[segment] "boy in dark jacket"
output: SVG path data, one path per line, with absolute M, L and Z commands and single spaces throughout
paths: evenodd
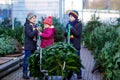
M 82 24 L 78 19 L 78 15 L 79 15 L 77 11 L 76 10 L 72 10 L 71 12 L 70 10 L 69 17 L 70 18 L 69 22 L 66 27 L 66 31 L 65 35 L 67 38 L 67 34 L 69 26 L 70 25 L 71 26 L 70 31 L 70 43 L 74 45 L 73 46 L 77 49 L 77 55 L 80 56 L 81 42 L 80 44 L 81 39 L 82 29 Z M 83 77 L 82 76 L 81 68 L 78 74 L 77 72 L 77 76 L 78 80 L 79 80 Z M 69 79 L 67 80 L 71 80 L 70 79 L 72 76 L 73 72 L 71 72 L 69 73 L 67 78 Z M 67 41 L 69 40 L 68 38 Z
M 25 53 L 23 64 L 23 78 L 25 79 L 29 79 L 28 72 L 28 59 L 31 54 L 34 53 L 35 49 L 36 51 L 37 45 L 37 35 L 38 31 L 35 25 L 36 19 L 36 15 L 33 13 L 29 13 L 27 16 L 25 24 L 24 23 L 25 29 L 25 41 L 24 45 Z

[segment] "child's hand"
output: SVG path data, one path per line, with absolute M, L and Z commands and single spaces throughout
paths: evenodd
M 37 27 L 38 32 L 39 31 L 42 31 L 42 28 L 41 27 Z
M 41 36 L 42 32 L 38 32 L 38 35 Z
M 35 29 L 37 28 L 33 28 L 33 32 Z

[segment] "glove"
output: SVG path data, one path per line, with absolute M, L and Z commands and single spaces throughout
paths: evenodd
M 42 28 L 41 27 L 37 27 L 38 32 L 39 31 L 42 31 Z

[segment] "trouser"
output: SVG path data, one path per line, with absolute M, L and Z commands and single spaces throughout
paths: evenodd
M 81 67 L 79 71 L 77 74 L 77 78 L 80 79 L 82 76 L 82 72 Z M 71 70 L 68 74 L 67 79 L 70 80 L 73 74 L 73 72 Z M 78 50 L 77 53 L 78 56 L 80 56 L 80 50 Z
M 28 60 L 31 54 L 34 53 L 34 50 L 25 50 L 25 54 L 23 62 L 23 74 L 24 76 L 28 76 Z

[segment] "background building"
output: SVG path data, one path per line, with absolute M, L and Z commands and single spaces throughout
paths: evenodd
M 80 19 L 84 22 L 86 22 L 90 20 L 91 19 L 91 15 L 95 14 L 101 18 L 102 19 L 106 19 L 111 18 L 120 17 L 120 12 L 119 10 L 120 8 L 118 4 L 119 2 L 119 0 L 4 0 L 0 1 L 0 18 L 3 17 L 11 17 L 12 19 L 12 23 L 14 27 L 14 19 L 17 18 L 17 20 L 21 21 L 22 24 L 24 24 L 25 20 L 26 17 L 29 12 L 35 12 L 33 13 L 37 14 L 38 18 L 36 19 L 41 20 L 41 17 L 45 17 L 49 15 L 59 18 L 62 23 L 66 23 L 68 20 L 68 15 L 65 13 L 69 10 L 70 10 L 74 9 L 79 11 L 79 19 Z
M 32 12 L 36 14 L 37 14 L 38 18 L 38 20 L 41 20 L 41 17 L 45 17 L 49 15 L 59 18 L 59 17 L 62 18 L 63 16 L 62 15 L 64 12 L 63 4 L 63 0 L 14 0 L 14 2 L 12 10 L 13 11 L 12 16 L 14 18 L 18 18 L 23 24 L 25 21 L 26 15 L 30 12 Z

